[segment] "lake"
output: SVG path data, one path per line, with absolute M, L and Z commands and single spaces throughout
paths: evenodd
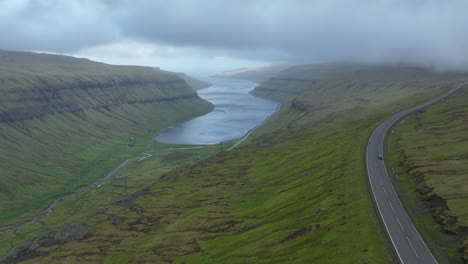
M 198 91 L 199 96 L 215 105 L 214 111 L 207 114 L 179 124 L 170 128 L 156 136 L 156 140 L 161 143 L 180 144 L 203 145 L 215 144 L 226 141 L 242 137 L 252 129 L 260 124 L 271 115 L 275 112 L 279 103 L 271 100 L 265 99 L 251 95 L 247 93 L 259 85 L 251 81 L 223 78 L 215 78 L 205 77 L 200 79 L 212 83 L 212 86 Z

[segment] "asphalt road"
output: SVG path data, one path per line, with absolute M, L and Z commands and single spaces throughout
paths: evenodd
M 385 136 L 391 126 L 407 115 L 437 102 L 450 95 L 466 84 L 468 84 L 467 80 L 442 95 L 430 101 L 412 108 L 396 113 L 377 127 L 372 134 L 368 142 L 366 156 L 367 171 L 372 195 L 377 206 L 377 210 L 392 245 L 400 262 L 409 264 L 418 263 L 430 264 L 437 263 L 424 241 L 419 234 L 401 203 L 389 177 L 384 161 L 376 159 L 378 155 L 383 153 L 383 145 Z

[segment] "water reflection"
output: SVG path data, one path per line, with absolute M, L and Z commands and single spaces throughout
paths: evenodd
M 247 93 L 258 85 L 252 81 L 218 78 L 202 78 L 214 85 L 198 91 L 199 96 L 209 101 L 215 105 L 214 111 L 202 116 L 177 125 L 158 135 L 155 139 L 159 142 L 177 144 L 213 144 L 241 137 L 264 120 L 273 113 L 274 113 L 278 103 L 273 101 L 253 96 Z

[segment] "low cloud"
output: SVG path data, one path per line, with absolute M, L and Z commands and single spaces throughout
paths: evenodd
M 468 1 L 405 0 L 294 0 L 288 1 L 256 0 L 224 1 L 210 0 L 198 1 L 180 0 L 176 1 L 84 0 L 73 0 L 67 1 L 47 0 L 0 0 L 0 48 L 34 50 L 83 54 L 109 47 L 106 53 L 114 51 L 116 58 L 122 56 L 139 57 L 137 46 L 147 46 L 147 53 L 179 59 L 188 57 L 209 59 L 224 57 L 239 61 L 262 62 L 286 61 L 304 63 L 343 61 L 377 63 L 402 63 L 436 67 L 442 69 L 468 69 L 468 36 L 465 31 L 468 27 L 468 18 L 465 13 L 468 8 Z

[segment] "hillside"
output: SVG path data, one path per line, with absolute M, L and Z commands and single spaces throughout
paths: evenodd
M 390 136 L 390 143 L 389 153 L 392 158 L 391 164 L 398 179 L 397 184 L 412 217 L 420 227 L 426 239 L 431 242 L 433 248 L 437 249 L 437 254 L 446 254 L 453 263 L 461 263 L 461 259 L 468 261 L 468 188 L 468 139 L 465 134 L 468 129 L 468 89 L 465 87 L 451 96 L 436 104 L 409 116 L 392 128 L 393 132 Z
M 196 90 L 198 90 L 212 86 L 211 85 L 211 83 L 199 80 L 188 75 L 184 73 L 179 73 L 178 76 L 186 81 L 189 86 Z
M 227 78 L 241 79 L 255 81 L 253 82 L 261 83 L 265 81 L 274 76 L 280 72 L 292 66 L 292 65 L 284 63 L 279 64 L 273 64 L 261 67 L 253 68 L 244 68 L 227 71 L 210 75 L 210 77 Z
M 211 83 L 199 80 L 184 73 L 178 73 L 161 70 L 160 68 L 155 68 L 155 70 L 168 74 L 173 74 L 186 81 L 187 84 L 195 90 L 198 90 L 209 87 L 212 85 Z
M 42 213 L 55 198 L 74 191 L 102 177 L 130 155 L 141 151 L 140 145 L 157 132 L 171 125 L 207 112 L 212 109 L 212 105 L 198 97 L 195 91 L 188 86 L 185 81 L 172 74 L 159 73 L 148 67 L 120 66 L 113 66 L 84 59 L 62 56 L 22 52 L 0 51 L 0 171 L 0 231 L 17 224 L 29 220 L 35 215 Z M 138 137 L 137 142 L 127 145 L 129 137 Z
M 72 222 L 24 245 L 13 255 L 4 259 L 5 263 L 45 263 L 82 262 L 133 263 L 137 262 L 168 263 L 347 263 L 352 260 L 358 263 L 388 263 L 392 261 L 371 202 L 364 167 L 364 151 L 369 135 L 376 126 L 394 112 L 416 105 L 436 96 L 459 82 L 463 75 L 454 73 L 439 73 L 413 68 L 357 65 L 304 65 L 292 68 L 255 88 L 254 94 L 281 101 L 282 105 L 280 112 L 257 131 L 252 139 L 240 148 L 205 159 L 194 165 L 182 166 L 163 175 L 158 182 L 134 193 L 130 197 L 105 205 L 100 212 Z M 148 169 L 138 173 L 157 176 L 157 169 Z M 26 236 L 27 231 L 18 230 L 17 234 Z

